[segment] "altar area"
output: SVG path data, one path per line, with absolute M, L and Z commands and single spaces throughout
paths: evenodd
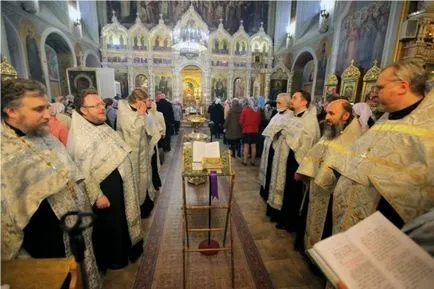
M 216 30 L 210 32 L 207 24 L 196 11 L 195 7 L 191 5 L 172 28 L 167 25 L 161 14 L 157 25 L 149 29 L 150 25 L 142 22 L 138 12 L 135 24 L 128 28 L 121 24 L 116 16 L 117 11 L 113 11 L 112 23 L 106 25 L 102 28 L 101 39 L 102 66 L 115 68 L 115 79 L 121 83 L 122 97 L 126 97 L 135 87 L 141 87 L 148 91 L 152 98 L 158 90 L 165 94 L 169 99 L 180 101 L 184 107 L 196 105 L 199 101 L 199 107 L 207 107 L 217 96 L 223 101 L 229 98 L 236 97 L 240 98 L 255 95 L 262 95 L 266 97 L 270 94 L 269 84 L 274 75 L 278 75 L 285 81 L 290 79 L 289 70 L 281 63 L 275 63 L 273 68 L 273 45 L 271 37 L 265 33 L 262 21 L 256 34 L 249 35 L 245 30 L 241 19 L 238 30 L 232 35 L 224 28 L 222 18 Z

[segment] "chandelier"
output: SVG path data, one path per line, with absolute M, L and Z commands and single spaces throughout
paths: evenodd
M 195 19 L 190 18 L 183 23 L 179 20 L 173 32 L 173 49 L 179 51 L 180 55 L 185 56 L 188 60 L 198 56 L 201 52 L 207 50 L 206 46 L 208 41 L 209 33 L 207 28 L 201 28 L 201 26 L 196 23 Z M 193 5 L 191 5 L 190 10 L 194 11 Z

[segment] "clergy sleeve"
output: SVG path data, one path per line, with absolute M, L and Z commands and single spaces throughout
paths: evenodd
M 1 261 L 8 261 L 14 259 L 18 254 L 21 246 L 23 235 L 22 230 L 19 228 L 14 219 L 10 214 L 9 210 L 2 209 L 1 220 L 1 238 L 2 236 L 1 245 Z M 10 207 L 6 203 L 6 201 L 2 200 L 2 206 Z
M 94 205 L 98 198 L 104 195 L 99 185 L 95 179 L 91 176 L 88 176 L 85 181 L 85 186 L 87 195 L 89 199 L 89 201 L 92 207 Z

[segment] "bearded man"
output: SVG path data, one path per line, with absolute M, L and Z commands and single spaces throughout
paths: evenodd
M 329 103 L 326 109 L 326 125 L 323 131 L 323 136 L 317 144 L 315 144 L 300 164 L 296 174 L 308 177 L 309 187 L 309 193 L 304 203 L 305 211 L 307 213 L 305 230 L 299 231 L 297 237 L 300 249 L 310 249 L 317 242 L 330 236 L 332 231 L 331 215 L 332 211 L 332 195 L 337 179 L 328 164 L 332 160 L 335 155 L 335 150 L 351 145 L 362 133 L 362 129 L 358 120 L 354 117 L 351 105 L 348 101 L 340 99 Z M 304 237 L 304 246 L 302 245 Z
M 1 244 L 2 260 L 7 261 L 17 258 L 21 255 L 37 258 L 61 258 L 71 255 L 71 248 L 67 234 L 60 229 L 61 219 L 65 214 L 71 211 L 90 211 L 90 206 L 84 192 L 83 181 L 84 177 L 67 153 L 65 147 L 49 133 L 48 124 L 50 117 L 48 100 L 43 86 L 39 82 L 21 79 L 3 81 L 1 86 L 2 128 L 1 156 L 2 164 L 1 185 L 2 189 L 1 200 L 1 228 L 2 240 Z M 101 288 L 102 285 L 94 257 L 91 240 L 91 229 L 82 232 L 86 244 L 84 266 L 86 272 L 87 288 Z
M 128 259 L 133 262 L 143 253 L 143 241 L 137 183 L 130 155 L 132 150 L 122 139 L 119 134 L 106 124 L 105 104 L 95 90 L 84 90 L 75 100 L 76 111 L 73 112 L 67 147 L 69 153 L 85 176 L 86 180 L 95 180 L 97 186 L 89 187 L 87 193 L 97 218 L 94 225 L 93 236 L 93 244 L 98 265 L 102 270 L 111 269 L 119 269 L 128 265 Z

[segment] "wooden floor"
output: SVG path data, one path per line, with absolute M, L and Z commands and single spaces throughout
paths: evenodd
M 324 288 L 324 279 L 311 273 L 304 257 L 298 252 L 293 249 L 293 245 L 295 236 L 285 231 L 277 230 L 265 215 L 266 205 L 259 195 L 258 167 L 242 166 L 240 159 L 233 159 L 234 168 L 236 172 L 236 178 L 234 192 L 236 202 L 253 240 L 274 288 L 311 289 Z M 109 272 L 103 277 L 105 289 L 124 288 L 133 288 L 135 283 L 140 262 L 144 260 L 140 260 L 123 269 Z M 175 170 L 180 171 L 179 162 L 174 161 L 180 157 L 174 152 L 181 151 L 175 149 L 175 145 L 181 145 L 181 141 L 175 135 L 172 139 L 173 148 L 171 152 L 166 154 L 161 173 L 164 182 L 174 182 L 173 178 L 169 180 L 164 177 Z M 168 284 L 168 282 L 159 282 L 155 281 L 150 288 L 182 288 L 182 284 Z M 148 236 L 154 217 L 154 213 L 150 218 L 143 220 L 143 227 L 146 234 L 145 242 L 148 241 Z M 181 208 L 181 197 L 170 198 L 171 205 Z M 179 185 L 177 189 L 161 193 L 168 194 L 180 194 Z M 215 283 L 207 283 L 207 289 L 218 288 L 224 288 L 220 286 L 213 287 Z M 252 282 L 248 283 L 243 288 L 255 288 Z M 156 266 L 155 276 L 159 276 L 160 267 Z M 173 218 L 179 218 L 179 214 L 172 214 Z M 180 268 L 172 268 L 171 270 L 179 272 Z M 170 226 L 164 226 L 164 230 L 170 230 Z M 160 256 L 163 260 L 171 256 Z M 154 212 L 158 210 L 158 202 Z M 146 288 L 141 287 L 136 284 L 136 288 Z M 166 185 L 162 187 L 174 187 Z M 254 275 L 255 271 L 249 274 Z

